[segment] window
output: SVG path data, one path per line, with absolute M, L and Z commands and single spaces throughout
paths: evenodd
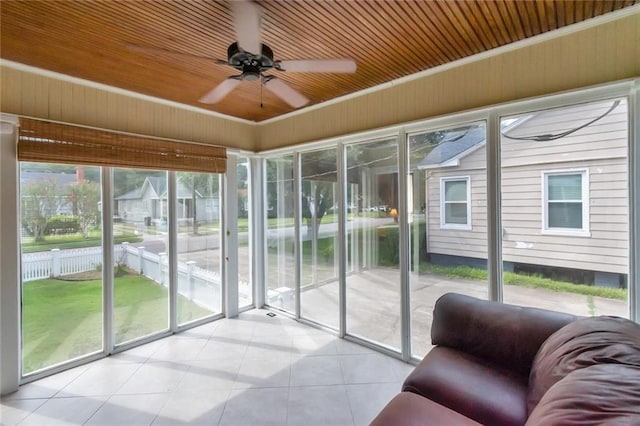
M 442 178 L 440 187 L 441 189 L 441 228 L 464 229 L 471 229 L 470 210 L 470 177 L 454 177 L 452 178 Z
M 589 232 L 588 215 L 588 193 L 587 170 L 571 171 L 543 172 L 544 191 L 544 231 L 581 234 Z

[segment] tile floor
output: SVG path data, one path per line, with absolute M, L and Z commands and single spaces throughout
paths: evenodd
M 218 321 L 22 386 L 18 392 L 3 397 L 0 404 L 0 425 L 57 425 L 61 424 L 110 425 L 305 425 L 367 425 L 379 411 L 399 390 L 402 382 L 413 366 L 299 323 L 281 315 L 269 317 L 266 310 L 252 310 L 235 319 Z

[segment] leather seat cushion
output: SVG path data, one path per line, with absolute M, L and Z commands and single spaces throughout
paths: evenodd
M 527 416 L 526 402 L 527 392 L 527 377 L 489 361 L 464 352 L 442 346 L 438 346 L 432 349 L 423 360 L 405 380 L 402 390 L 416 393 L 454 410 L 482 424 L 501 425 L 521 425 L 525 423 Z
M 430 425 L 439 426 L 443 425 L 454 426 L 477 426 L 480 424 L 452 410 L 416 394 L 408 392 L 401 392 L 392 399 L 378 415 L 373 421 L 370 426 L 426 426 Z

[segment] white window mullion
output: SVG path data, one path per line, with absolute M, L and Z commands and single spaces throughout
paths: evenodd
M 113 172 L 111 168 L 103 167 L 101 180 L 102 186 L 102 229 L 103 233 L 102 237 L 103 265 L 114 265 L 113 255 L 114 253 L 112 217 L 114 217 L 113 207 Z M 113 351 L 115 344 L 115 340 L 113 323 L 114 301 L 114 268 L 103 267 L 103 283 L 103 348 L 105 355 L 109 354 Z
M 168 172 L 168 190 L 167 194 L 168 204 L 168 217 L 169 273 L 169 327 L 171 332 L 176 332 L 178 328 L 177 309 L 178 287 L 178 266 L 177 233 L 178 229 L 177 224 L 177 199 L 176 172 Z

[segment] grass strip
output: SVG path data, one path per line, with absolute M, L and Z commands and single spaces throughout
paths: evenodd
M 511 272 L 504 272 L 503 276 L 503 280 L 506 285 L 512 285 L 533 288 L 541 288 L 551 290 L 557 292 L 564 292 L 621 300 L 627 300 L 627 290 L 578 284 L 568 282 L 558 281 L 538 276 L 518 274 Z M 420 272 L 428 272 L 449 277 L 458 278 L 464 278 L 476 280 L 488 280 L 488 272 L 483 269 L 466 266 L 449 266 L 435 265 L 424 262 L 420 264 Z

